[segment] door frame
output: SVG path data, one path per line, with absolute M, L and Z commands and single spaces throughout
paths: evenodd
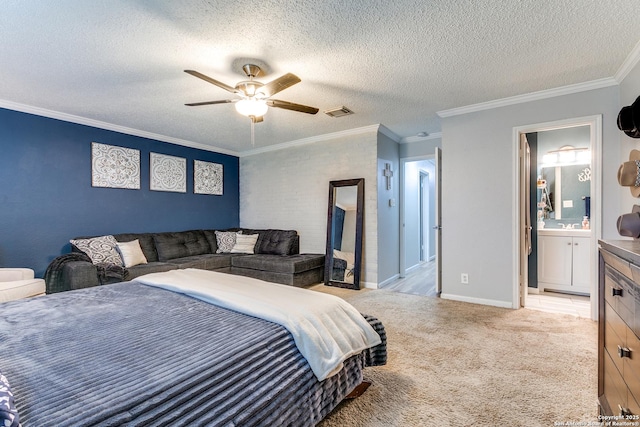
M 520 235 L 519 231 L 520 205 L 521 192 L 519 182 L 520 167 L 519 154 L 520 134 L 545 131 L 586 125 L 590 126 L 590 147 L 592 155 L 591 164 L 591 213 L 590 226 L 592 231 L 590 271 L 591 275 L 590 294 L 591 316 L 592 320 L 598 320 L 598 289 L 597 282 L 598 276 L 597 272 L 598 260 L 598 241 L 601 237 L 602 223 L 602 115 L 594 115 L 549 122 L 526 125 L 513 128 L 512 190 L 515 209 L 512 216 L 513 232 L 512 248 L 514 271 L 512 305 L 514 309 L 520 308 L 520 289 L 518 277 L 520 269 Z
M 430 243 L 429 234 L 430 227 L 429 225 L 430 215 L 430 203 L 429 199 L 430 195 L 430 190 L 429 186 L 430 178 L 430 173 L 425 170 L 419 170 L 420 190 L 420 238 L 421 242 L 420 255 L 420 262 L 429 262 Z M 427 237 L 425 240 L 425 233 Z M 426 181 L 426 188 L 425 185 L 425 179 Z
M 405 243 L 406 239 L 405 234 L 405 180 L 406 164 L 419 161 L 436 159 L 436 153 L 424 155 L 411 157 L 401 158 L 399 164 L 400 168 L 399 191 L 400 189 L 399 198 L 399 213 L 400 217 L 399 226 L 399 267 L 400 265 L 399 277 L 401 278 L 405 277 L 407 272 L 405 252 Z M 438 172 L 436 169 L 434 179 L 438 179 Z

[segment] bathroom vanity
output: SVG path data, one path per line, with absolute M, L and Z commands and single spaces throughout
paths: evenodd
M 538 291 L 551 290 L 584 295 L 589 295 L 591 279 L 590 274 L 591 246 L 591 230 L 575 229 L 537 229 L 538 239 Z

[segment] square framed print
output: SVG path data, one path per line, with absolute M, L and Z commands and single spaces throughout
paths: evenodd
M 186 159 L 184 158 L 150 152 L 150 190 L 157 191 L 179 192 L 186 193 Z
M 92 142 L 91 150 L 92 156 L 91 160 L 92 168 L 92 187 L 114 188 L 133 189 L 140 189 L 140 151 L 135 149 L 128 148 Z
M 194 193 L 198 194 L 219 195 L 223 195 L 223 165 L 215 163 L 197 160 L 194 160 Z

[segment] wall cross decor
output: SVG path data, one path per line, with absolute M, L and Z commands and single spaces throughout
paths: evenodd
M 391 168 L 391 163 L 385 163 L 385 168 L 383 171 L 383 175 L 386 179 L 386 188 L 387 190 L 391 190 L 393 172 Z

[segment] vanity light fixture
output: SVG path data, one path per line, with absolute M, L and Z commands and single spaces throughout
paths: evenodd
M 576 164 L 589 164 L 591 161 L 591 151 L 587 148 L 578 148 L 568 145 L 566 145 L 557 150 L 552 150 L 543 156 L 543 166 L 554 166 Z

